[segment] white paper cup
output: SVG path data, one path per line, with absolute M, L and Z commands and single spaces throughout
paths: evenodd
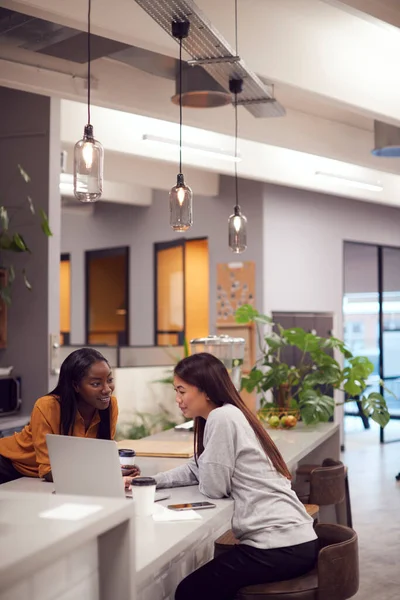
M 136 454 L 134 450 L 128 449 L 119 449 L 119 457 L 121 468 L 125 469 L 129 469 L 129 468 L 134 466 L 135 464 L 135 458 Z
M 136 477 L 131 481 L 132 495 L 134 503 L 135 517 L 151 516 L 153 514 L 155 497 L 156 483 L 155 479 L 150 477 Z

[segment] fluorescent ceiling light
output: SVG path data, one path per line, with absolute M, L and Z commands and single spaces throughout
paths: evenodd
M 39 513 L 40 518 L 56 520 L 60 520 L 75 521 L 83 519 L 101 510 L 104 507 L 98 505 L 71 503 L 65 503 L 57 507 Z
M 327 180 L 334 180 L 338 183 L 350 187 L 372 191 L 380 192 L 383 191 L 383 186 L 379 181 L 375 183 L 371 183 L 360 181 L 355 180 L 338 175 L 316 171 L 315 175 L 322 179 Z
M 241 157 L 239 154 L 236 158 L 233 153 L 222 149 L 208 147 L 190 143 L 183 143 L 182 147 L 184 151 L 191 150 L 198 154 L 202 154 L 214 156 L 216 158 L 233 162 L 241 162 Z M 148 134 L 144 134 L 141 139 L 146 142 L 150 142 L 156 144 L 168 145 L 172 146 L 179 147 L 179 140 L 172 139 Z

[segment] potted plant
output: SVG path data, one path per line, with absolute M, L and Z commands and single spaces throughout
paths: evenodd
M 6 278 L 0 279 L 0 299 L 7 304 L 11 304 L 11 288 L 16 276 L 14 266 L 7 261 L 7 265 L 2 265 L 3 257 L 8 253 L 31 253 L 30 249 L 21 233 L 16 230 L 13 226 L 15 217 L 20 214 L 21 211 L 26 210 L 33 222 L 38 219 L 43 233 L 48 237 L 52 235 L 46 213 L 41 208 L 37 216 L 33 202 L 27 190 L 26 194 L 19 204 L 8 206 L 2 204 L 3 200 L 0 197 L 0 265 L 6 270 Z M 30 177 L 26 172 L 21 165 L 17 165 L 17 172 L 28 187 L 30 181 Z M 24 267 L 21 271 L 26 288 L 31 291 L 32 287 L 27 277 Z M 1 284 L 1 281 L 5 281 L 5 284 Z
M 280 414 L 295 416 L 291 425 L 284 420 L 283 425 L 294 426 L 297 413 L 306 424 L 326 422 L 333 416 L 335 401 L 330 392 L 337 389 L 345 394 L 344 402 L 360 400 L 363 412 L 382 427 L 386 426 L 390 418 L 385 399 L 380 393 L 374 392 L 366 394 L 368 379 L 373 371 L 373 365 L 366 357 L 354 356 L 346 347 L 343 341 L 334 337 L 324 338 L 297 327 L 286 329 L 275 323 L 266 315 L 261 314 L 250 305 L 245 305 L 236 310 L 235 319 L 239 323 L 255 322 L 261 354 L 249 374 L 242 377 L 242 387 L 249 392 L 256 391 L 260 396 L 260 407 L 259 416 L 271 422 L 271 417 L 277 417 L 270 424 L 278 427 Z M 301 350 L 301 359 L 297 365 L 289 365 L 281 360 L 282 349 L 288 346 L 293 346 Z M 341 366 L 334 356 L 335 350 L 344 356 L 344 367 Z

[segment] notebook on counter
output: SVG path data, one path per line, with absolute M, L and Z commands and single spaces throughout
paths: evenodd
M 134 449 L 137 456 L 146 457 L 157 457 L 180 458 L 191 458 L 194 454 L 193 440 L 173 440 L 169 441 L 165 440 L 149 439 L 144 438 L 137 440 L 123 440 L 118 442 L 118 448 Z

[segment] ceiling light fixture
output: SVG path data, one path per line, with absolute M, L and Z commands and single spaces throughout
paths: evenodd
M 235 201 L 234 212 L 229 218 L 228 222 L 229 246 L 234 253 L 241 253 L 245 251 L 247 247 L 247 219 L 242 213 L 239 205 L 238 182 L 237 164 L 235 161 Z M 238 124 L 238 94 L 242 92 L 243 86 L 243 80 L 239 78 L 234 78 L 229 80 L 229 88 L 234 97 L 235 131 L 235 156 L 237 156 Z M 237 31 L 238 27 L 237 0 L 235 0 L 235 41 L 236 55 L 238 52 L 238 35 Z
M 177 183 L 171 190 L 169 195 L 170 205 L 170 224 L 173 230 L 179 232 L 186 231 L 193 225 L 193 196 L 191 188 L 185 184 L 184 177 L 182 171 L 182 70 L 182 40 L 189 35 L 190 22 L 186 21 L 172 21 L 172 36 L 179 40 L 179 135 L 179 172 L 177 176 Z
M 88 0 L 88 18 L 87 41 L 88 74 L 87 77 L 87 105 L 88 117 L 84 132 L 83 138 L 75 144 L 74 153 L 74 194 L 76 198 L 82 202 L 94 202 L 100 199 L 103 189 L 103 171 L 104 149 L 100 142 L 94 139 L 93 127 L 91 123 L 91 15 L 91 0 Z
M 197 154 L 209 155 L 219 159 L 234 162 L 239 162 L 242 160 L 240 154 L 236 156 L 232 153 L 223 149 L 213 148 L 207 146 L 203 146 L 191 143 L 184 143 L 182 148 L 186 151 L 192 151 Z M 156 144 L 164 145 L 179 146 L 179 140 L 175 140 L 170 138 L 166 138 L 150 134 L 143 134 L 142 141 L 149 142 Z
M 350 187 L 372 191 L 379 192 L 383 191 L 383 185 L 379 181 L 375 183 L 371 183 L 360 181 L 355 180 L 338 175 L 316 171 L 315 175 L 322 179 L 329 180 L 334 180 L 338 183 Z

